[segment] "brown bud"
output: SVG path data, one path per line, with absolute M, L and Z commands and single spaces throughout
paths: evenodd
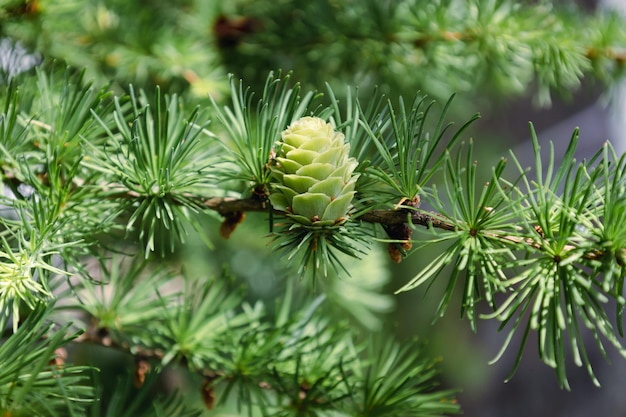
M 219 46 L 222 48 L 230 48 L 235 47 L 249 35 L 261 30 L 261 22 L 258 20 L 251 17 L 241 16 L 243 17 L 227 17 L 222 15 L 219 16 L 214 25 L 213 30 Z
M 387 246 L 389 256 L 391 260 L 395 263 L 400 263 L 403 259 L 403 254 L 395 243 L 389 243 L 388 248 Z
M 151 370 L 151 365 L 146 359 L 138 356 L 135 360 L 135 369 L 134 373 L 133 382 L 135 388 L 139 389 L 143 384 L 147 375 Z
M 58 368 L 62 368 L 65 363 L 66 358 L 67 360 L 67 351 L 63 346 L 55 350 L 55 355 L 52 359 L 49 364 Z
M 390 238 L 400 242 L 393 242 L 388 245 L 388 253 L 392 261 L 396 263 L 400 263 L 406 254 L 406 252 L 412 248 L 411 236 L 413 231 L 407 224 L 403 223 L 402 224 L 382 225 Z
M 215 405 L 215 393 L 213 385 L 211 379 L 205 377 L 201 389 L 201 394 L 202 400 L 205 406 L 209 410 L 213 410 Z
M 228 239 L 235 230 L 238 224 L 240 224 L 245 218 L 245 212 L 239 211 L 228 213 L 224 215 L 224 220 L 220 227 L 220 234 L 224 239 Z
M 414 199 L 408 200 L 404 203 L 404 205 L 415 208 L 419 208 L 421 202 L 420 197 L 421 196 L 417 195 L 413 198 Z
M 13 2 L 13 6 L 8 7 L 6 11 L 9 16 L 16 17 L 26 17 L 24 18 L 34 17 L 40 13 L 41 7 L 38 0 L 26 0 L 24 1 Z

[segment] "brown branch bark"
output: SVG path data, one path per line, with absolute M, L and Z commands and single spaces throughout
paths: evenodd
M 266 201 L 257 197 L 252 197 L 244 199 L 240 199 L 229 197 L 214 197 L 203 200 L 202 204 L 207 208 L 217 212 L 223 216 L 236 212 L 260 212 L 268 210 L 268 205 Z
M 379 223 L 387 225 L 393 225 L 412 222 L 413 224 L 428 227 L 433 227 L 445 230 L 455 230 L 454 225 L 435 213 L 430 213 L 402 208 L 393 210 L 372 210 L 358 217 L 358 220 L 370 223 Z M 260 212 L 268 210 L 267 202 L 255 197 L 240 199 L 225 197 L 216 197 L 203 200 L 203 205 L 207 208 L 215 211 L 224 216 L 234 212 Z M 274 212 L 281 214 L 280 210 Z
M 436 213 L 401 208 L 386 210 L 371 210 L 358 217 L 357 220 L 370 223 L 378 223 L 386 227 L 410 223 L 416 225 L 450 231 L 457 229 L 455 225 Z M 250 211 L 255 212 L 268 211 L 267 202 L 254 196 L 246 199 L 226 198 L 211 198 L 203 201 L 204 206 L 219 213 L 227 219 L 230 214 Z M 515 244 L 522 244 L 536 248 L 541 248 L 541 240 L 518 236 L 512 236 L 505 233 L 501 235 L 492 234 L 491 236 Z M 593 250 L 586 254 L 585 259 L 600 259 L 605 253 L 600 250 Z M 574 245 L 567 245 L 570 250 L 576 249 Z M 410 239 L 410 235 L 397 239 Z M 397 238 L 390 234 L 391 239 Z M 626 251 L 621 255 L 626 257 Z M 278 214 L 285 213 L 274 211 Z

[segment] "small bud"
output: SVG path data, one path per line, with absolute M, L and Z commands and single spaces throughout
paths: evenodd
M 413 231 L 407 224 L 403 223 L 402 224 L 386 225 L 382 225 L 390 238 L 400 242 L 393 242 L 388 244 L 388 253 L 392 261 L 396 263 L 400 263 L 406 254 L 412 247 L 411 235 Z
M 245 212 L 239 211 L 228 213 L 223 217 L 225 217 L 220 227 L 219 233 L 224 239 L 228 239 L 235 230 L 238 224 L 242 223 L 245 218 Z
M 67 351 L 63 346 L 55 350 L 55 355 L 52 359 L 49 364 L 52 366 L 59 368 L 62 368 L 65 363 L 65 361 L 67 358 Z
M 403 254 L 395 243 L 389 243 L 387 248 L 390 259 L 395 263 L 400 263 L 403 259 Z
M 212 383 L 211 379 L 205 377 L 201 389 L 201 394 L 202 400 L 205 406 L 209 410 L 213 410 L 215 406 L 215 394 L 214 387 Z
M 149 362 L 144 358 L 138 357 L 135 361 L 135 369 L 133 379 L 133 383 L 135 388 L 139 389 L 144 384 L 146 376 L 151 370 L 151 366 Z

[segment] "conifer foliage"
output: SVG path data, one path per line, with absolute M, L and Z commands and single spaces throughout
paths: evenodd
M 518 94 L 537 80 L 537 97 L 546 102 L 550 92 L 571 89 L 585 76 L 611 81 L 620 75 L 626 33 L 616 16 L 584 17 L 581 12 L 553 10 L 546 3 L 524 6 L 506 0 L 420 1 L 218 2 L 182 1 L 160 6 L 122 1 L 100 2 L 21 0 L 0 6 L 1 51 L 6 51 L 0 94 L 0 204 L 0 416 L 188 416 L 240 414 L 271 416 L 441 416 L 459 413 L 454 391 L 438 385 L 436 360 L 423 353 L 421 341 L 398 342 L 383 324 L 393 306 L 393 296 L 383 292 L 389 276 L 379 265 L 388 259 L 398 263 L 432 245 L 439 252 L 409 282 L 391 282 L 397 293 L 445 282 L 436 315 L 443 315 L 459 294 L 461 313 L 475 330 L 477 319 L 497 320 L 508 333 L 502 352 L 519 339 L 518 367 L 530 333 L 537 333 L 539 358 L 555 370 L 557 383 L 568 389 L 568 363 L 584 367 L 597 385 L 588 349 L 614 348 L 626 357 L 623 341 L 624 282 L 626 257 L 626 160 L 608 144 L 582 163 L 573 158 L 579 135 L 574 130 L 562 165 L 556 165 L 552 149 L 541 149 L 531 124 L 535 163 L 528 169 L 512 154 L 493 165 L 488 183 L 481 183 L 469 130 L 478 114 L 454 122 L 455 91 L 466 95 L 486 87 L 502 95 Z M 271 298 L 254 292 L 253 284 L 270 275 L 281 292 Z M 354 89 L 347 73 L 368 84 L 381 84 L 370 94 Z M 168 374 L 188 378 L 175 387 L 167 386 Z M 117 353 L 125 371 L 109 375 Z M 246 233 L 242 248 L 227 243 Z M 511 178 L 504 175 L 507 164 L 518 172 Z

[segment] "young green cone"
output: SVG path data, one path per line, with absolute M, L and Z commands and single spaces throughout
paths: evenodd
M 295 221 L 303 225 L 317 227 L 338 225 L 346 221 L 351 208 L 355 185 L 358 175 L 352 175 L 359 162 L 349 156 L 350 145 L 344 142 L 345 137 L 342 133 L 334 131 L 333 127 L 322 119 L 314 117 L 303 117 L 293 123 L 283 132 L 279 150 L 273 170 L 275 181 L 272 185 L 272 192 L 269 198 L 275 209 L 284 211 Z

